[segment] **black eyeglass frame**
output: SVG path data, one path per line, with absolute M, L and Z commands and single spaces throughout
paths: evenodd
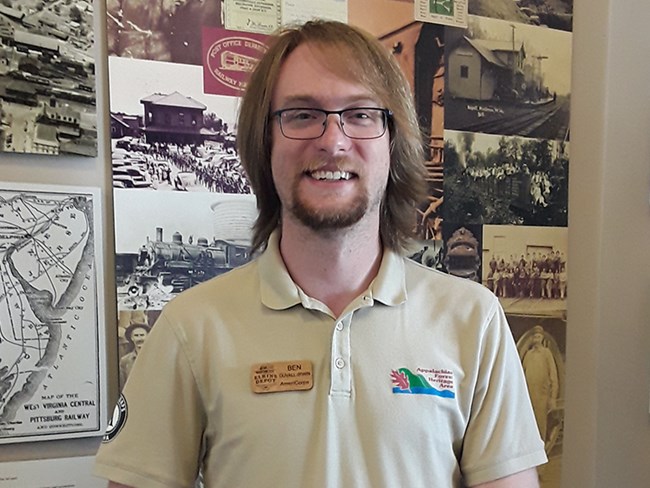
M 310 107 L 290 107 L 283 109 L 277 110 L 271 113 L 270 117 L 274 118 L 277 117 L 280 129 L 284 137 L 294 140 L 314 140 L 322 137 L 325 132 L 329 115 L 334 114 L 339 115 L 339 123 L 342 131 L 345 136 L 351 139 L 360 140 L 371 140 L 380 138 L 385 134 L 391 120 L 393 113 L 390 109 L 379 107 L 352 107 L 340 110 L 333 111 Z M 285 134 L 281 117 L 283 113 L 296 110 L 309 110 L 319 112 L 325 114 L 322 131 L 317 137 L 290 137 Z M 365 110 L 376 110 L 382 113 L 383 129 L 379 135 L 370 137 L 354 137 L 347 134 L 344 127 L 345 125 L 342 119 L 342 113 L 358 110 Z

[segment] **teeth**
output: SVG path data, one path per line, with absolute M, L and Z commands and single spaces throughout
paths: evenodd
M 332 181 L 341 180 L 348 180 L 352 177 L 351 173 L 343 171 L 315 171 L 311 173 L 312 177 L 319 180 L 334 180 Z

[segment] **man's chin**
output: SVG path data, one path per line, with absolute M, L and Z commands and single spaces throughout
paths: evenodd
M 366 205 L 358 205 L 340 210 L 319 210 L 307 208 L 301 205 L 297 205 L 291 210 L 297 220 L 307 227 L 317 231 L 328 230 L 346 229 L 358 223 L 366 213 Z

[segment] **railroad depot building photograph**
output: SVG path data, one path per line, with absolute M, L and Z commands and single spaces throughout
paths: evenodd
M 468 29 L 446 29 L 445 45 L 447 60 L 445 102 L 445 129 L 551 139 L 568 140 L 570 89 L 571 33 L 554 29 L 470 16 Z
M 235 117 L 238 98 L 203 93 L 201 82 L 201 67 L 145 60 L 109 57 L 113 86 L 123 88 L 112 93 L 110 122 L 112 154 L 113 186 L 117 188 L 248 194 L 252 192 L 236 151 Z M 181 89 L 178 85 L 178 79 L 188 80 Z
M 93 45 L 93 10 L 91 2 L 66 0 L 3 0 L 0 4 L 0 152 L 11 152 L 54 155 L 63 154 L 93 156 L 97 155 L 97 132 L 95 86 L 95 63 L 90 52 Z

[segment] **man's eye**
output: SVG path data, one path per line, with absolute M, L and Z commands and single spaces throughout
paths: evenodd
M 356 119 L 362 119 L 360 120 L 371 118 L 371 114 L 367 111 L 360 110 L 356 110 L 349 113 L 349 117 Z
M 375 123 L 378 119 L 379 114 L 375 111 L 367 109 L 356 109 L 345 113 L 345 122 L 353 124 L 366 124 Z
M 298 111 L 285 112 L 287 120 L 292 121 L 307 121 L 315 119 L 317 116 L 315 112 L 307 110 L 302 110 Z

